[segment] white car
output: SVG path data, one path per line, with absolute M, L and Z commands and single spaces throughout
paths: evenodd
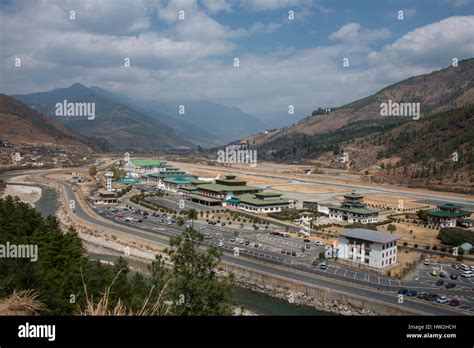
M 468 270 L 470 271 L 466 271 L 462 272 L 461 276 L 465 278 L 469 278 L 473 276 L 472 271 Z
M 223 247 L 224 245 L 223 241 L 221 241 L 218 243 L 218 247 Z
M 425 259 L 423 263 L 423 264 L 428 266 L 429 264 L 430 266 L 430 260 L 426 259 Z
M 320 241 L 316 241 L 315 244 L 318 246 L 324 246 L 325 245 L 324 242 Z
M 436 302 L 442 304 L 448 303 L 447 302 L 451 299 L 449 299 L 445 296 L 442 296 L 438 297 L 438 298 Z
M 464 264 L 461 264 L 460 267 L 463 271 L 469 271 L 471 270 L 470 267 Z

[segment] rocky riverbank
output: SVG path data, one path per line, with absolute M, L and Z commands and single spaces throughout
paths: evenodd
M 308 296 L 301 292 L 293 292 L 287 289 L 270 285 L 265 285 L 257 283 L 241 276 L 235 275 L 235 282 L 237 286 L 275 298 L 282 301 L 286 301 L 297 306 L 305 306 L 312 307 L 319 311 L 323 311 L 346 316 L 368 316 L 377 315 L 373 312 L 368 310 L 354 308 L 349 304 L 340 303 L 339 301 L 323 301 L 317 298 Z M 228 273 L 221 270 L 222 275 L 226 275 Z

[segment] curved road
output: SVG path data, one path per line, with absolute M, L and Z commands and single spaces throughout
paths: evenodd
M 398 305 L 398 299 L 397 294 L 381 291 L 321 277 L 302 271 L 298 271 L 261 262 L 257 262 L 243 257 L 235 257 L 225 252 L 221 260 L 227 263 L 245 267 L 251 269 L 289 280 L 308 284 L 314 286 L 328 289 L 382 302 L 391 305 L 400 306 L 422 314 L 433 315 L 462 315 L 466 313 L 459 312 L 446 306 L 436 305 L 422 301 L 413 300 L 405 298 L 404 303 Z M 114 223 L 101 218 L 92 216 L 85 212 L 78 203 L 76 206 L 76 217 L 94 225 L 118 231 L 130 235 L 166 246 L 168 245 L 168 237 L 158 234 Z M 65 189 L 68 200 L 75 199 L 75 194 L 72 188 L 64 182 L 59 182 Z M 178 227 L 168 227 L 169 229 L 180 230 Z

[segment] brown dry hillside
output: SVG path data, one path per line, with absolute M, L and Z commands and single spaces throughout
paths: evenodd
M 402 103 L 415 102 L 420 102 L 421 113 L 425 115 L 461 107 L 474 102 L 474 58 L 460 61 L 458 67 L 450 67 L 427 74 L 410 78 L 389 86 L 370 96 L 335 109 L 328 114 L 310 116 L 295 124 L 267 134 L 258 134 L 244 139 L 252 144 L 265 146 L 281 137 L 290 136 L 295 133 L 311 135 L 324 133 L 336 130 L 349 124 L 357 121 L 381 119 L 380 110 L 380 104 L 389 100 Z
M 53 121 L 26 105 L 14 99 L 3 94 L 0 94 L 0 139 L 12 142 L 46 146 L 47 147 L 62 147 L 69 148 L 84 152 L 92 151 L 92 148 L 100 149 L 107 148 L 106 142 L 96 139 L 87 137 L 73 131 L 68 128 Z

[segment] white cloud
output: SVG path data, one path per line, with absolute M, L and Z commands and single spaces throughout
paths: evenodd
M 285 7 L 293 7 L 312 6 L 315 2 L 313 0 L 241 0 L 242 5 L 247 8 L 254 11 L 269 10 L 274 10 Z
M 357 45 L 366 45 L 376 41 L 386 39 L 391 36 L 391 31 L 385 28 L 379 29 L 363 29 L 361 25 L 358 23 L 351 22 L 343 26 L 337 31 L 330 34 L 329 38 L 333 40 L 337 40 L 346 43 Z
M 227 12 L 231 12 L 232 11 L 232 7 L 230 3 L 229 3 L 225 0 L 201 0 L 201 1 L 208 10 L 210 13 L 214 14 L 223 11 Z
M 117 91 L 138 99 L 156 99 L 169 101 L 190 100 L 209 100 L 240 107 L 248 113 L 260 115 L 284 112 L 291 103 L 299 110 L 309 110 L 318 106 L 336 106 L 366 96 L 387 85 L 415 74 L 425 73 L 449 64 L 454 56 L 460 59 L 474 57 L 474 16 L 453 17 L 415 29 L 374 52 L 368 46 L 375 41 L 389 39 L 390 32 L 383 28 L 365 28 L 357 23 L 347 23 L 330 35 L 331 42 L 326 46 L 300 49 L 278 45 L 266 53 L 250 54 L 239 50 L 238 39 L 256 33 L 270 33 L 280 28 L 280 23 L 258 21 L 247 29 L 226 26 L 209 16 L 197 1 L 140 1 L 137 9 L 131 9 L 119 1 L 104 1 L 104 7 L 96 9 L 98 14 L 113 13 L 113 18 L 92 19 L 97 15 L 85 10 L 90 2 L 79 2 L 77 14 L 82 20 L 72 23 L 64 17 L 69 7 L 58 5 L 60 1 L 32 2 L 29 6 L 25 0 L 8 8 L 0 7 L 0 20 L 7 35 L 0 35 L 0 58 L 3 92 L 11 94 L 41 91 L 78 82 Z M 168 23 L 165 30 L 153 31 L 149 21 L 156 14 L 162 23 Z M 351 68 L 343 68 L 340 58 L 350 54 Z M 13 57 L 21 56 L 24 63 L 20 69 L 13 67 Z M 262 1 L 260 7 L 280 5 L 288 2 Z M 113 32 L 121 23 L 116 24 L 114 19 L 127 18 L 118 33 Z M 240 68 L 232 67 L 234 53 L 240 57 Z M 186 20 L 178 21 L 178 12 L 181 8 L 186 11 Z M 131 59 L 131 68 L 125 68 L 122 61 L 126 56 Z M 138 33 L 132 31 L 140 27 L 145 29 Z M 295 1 L 293 5 L 297 3 L 304 5 L 305 1 Z

